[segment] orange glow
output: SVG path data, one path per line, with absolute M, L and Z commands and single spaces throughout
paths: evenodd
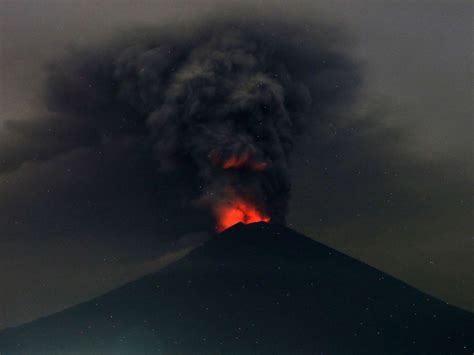
M 238 157 L 232 157 L 223 163 L 222 167 L 225 169 L 233 169 L 240 168 L 246 164 L 249 158 L 249 156 L 248 154 L 244 154 Z
M 231 158 L 223 159 L 219 152 L 214 150 L 209 154 L 209 158 L 214 165 L 219 166 L 223 169 L 243 169 L 250 170 L 256 172 L 261 172 L 267 169 L 267 163 L 263 161 L 256 161 L 253 159 L 255 152 L 251 150 L 242 154 L 238 155 L 231 156 Z
M 259 172 L 263 171 L 267 168 L 267 164 L 264 162 L 254 162 L 250 161 L 250 156 L 248 155 L 241 155 L 243 156 L 236 157 L 232 157 L 223 163 L 222 166 L 223 169 L 234 169 L 245 168 L 254 171 Z
M 236 224 L 240 222 L 246 224 L 258 222 L 269 222 L 270 218 L 256 209 L 254 206 L 240 199 L 237 199 L 222 205 L 218 206 L 216 211 L 217 223 L 217 230 L 221 232 Z

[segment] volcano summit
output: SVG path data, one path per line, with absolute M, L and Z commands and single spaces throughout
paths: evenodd
M 238 224 L 215 236 L 182 259 L 156 273 L 133 282 L 95 299 L 42 319 L 0 333 L 0 353 L 5 354 L 307 354 L 344 354 L 472 354 L 473 315 L 431 297 L 373 268 L 282 226 L 269 223 Z

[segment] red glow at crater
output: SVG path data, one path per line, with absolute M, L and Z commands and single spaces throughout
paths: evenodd
M 258 222 L 269 222 L 270 218 L 266 215 L 258 210 L 255 206 L 241 199 L 235 199 L 237 200 L 228 201 L 218 206 L 216 210 L 217 224 L 216 229 L 221 232 L 240 222 L 246 224 Z

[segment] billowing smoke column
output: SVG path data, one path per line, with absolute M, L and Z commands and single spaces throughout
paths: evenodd
M 324 61 L 310 62 L 311 54 L 283 53 L 286 46 L 275 39 L 271 40 L 271 34 L 258 35 L 259 31 L 272 31 L 264 28 L 254 30 L 233 26 L 225 26 L 205 32 L 190 44 L 183 53 L 173 55 L 182 59 L 177 64 L 174 60 L 169 62 L 172 74 L 164 84 L 161 103 L 150 112 L 147 122 L 151 129 L 157 158 L 163 167 L 177 169 L 183 166 L 193 166 L 192 170 L 200 184 L 203 193 L 197 199 L 202 203 L 209 206 L 218 220 L 218 229 L 222 230 L 236 222 L 275 221 L 283 223 L 286 215 L 290 188 L 288 164 L 295 137 L 299 133 L 311 107 L 311 89 L 306 83 L 305 75 L 312 76 L 319 71 L 330 74 Z M 134 59 L 168 58 L 176 48 L 165 46 L 158 46 L 133 53 Z M 295 43 L 300 53 L 305 50 L 304 43 Z M 125 74 L 131 61 L 125 60 Z M 329 81 L 325 85 L 338 85 Z M 142 72 L 150 69 L 141 67 Z M 139 68 L 135 61 L 133 68 Z
M 163 166 L 177 168 L 181 165 L 191 165 L 202 187 L 202 195 L 198 198 L 214 211 L 221 229 L 225 229 L 223 219 L 229 220 L 230 213 L 232 222 L 252 222 L 271 219 L 283 222 L 286 211 L 290 184 L 288 174 L 288 162 L 298 121 L 308 108 L 308 89 L 298 85 L 287 71 L 285 63 L 277 60 L 263 42 L 236 28 L 227 28 L 222 31 L 210 33 L 189 49 L 180 65 L 173 69 L 174 73 L 164 92 L 163 103 L 149 115 L 148 123 L 151 128 L 157 157 Z M 165 56 L 168 49 L 158 47 L 153 50 Z
M 51 66 L 47 94 L 49 107 L 61 117 L 55 128 L 59 135 L 64 131 L 68 138 L 61 139 L 43 152 L 44 159 L 72 145 L 103 145 L 113 141 L 119 146 L 137 146 L 136 151 L 153 154 L 152 164 L 163 174 L 169 173 L 181 176 L 174 187 L 177 191 L 185 191 L 189 203 L 212 211 L 220 231 L 237 222 L 272 221 L 284 224 L 288 205 L 290 186 L 289 161 L 295 138 L 308 128 L 323 137 L 337 125 L 340 110 L 347 110 L 360 79 L 357 69 L 341 48 L 347 43 L 339 33 L 330 28 L 300 26 L 296 29 L 283 24 L 248 22 L 222 22 L 159 34 L 146 31 L 140 36 L 132 36 L 101 48 L 75 53 L 68 59 Z M 127 147 L 120 159 L 127 164 Z M 41 151 L 34 156 L 41 159 Z

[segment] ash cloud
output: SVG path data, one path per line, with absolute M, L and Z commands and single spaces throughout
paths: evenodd
M 469 280 L 473 201 L 472 196 L 472 164 L 467 164 L 466 121 L 473 109 L 468 98 L 469 80 L 465 80 L 468 63 L 467 13 L 463 6 L 413 6 L 410 12 L 396 4 L 378 4 L 367 14 L 366 5 L 353 2 L 347 6 L 307 2 L 289 8 L 286 4 L 265 3 L 245 9 L 235 4 L 198 1 L 176 7 L 150 1 L 139 5 L 104 1 L 91 9 L 87 2 L 27 5 L 11 2 L 3 13 L 5 49 L 2 53 L 4 113 L 0 123 L 0 235 L 5 289 L 14 290 L 0 300 L 6 309 L 5 316 L 28 310 L 33 303 L 42 308 L 40 290 L 32 290 L 31 285 L 44 283 L 44 270 L 53 269 L 63 275 L 62 259 L 72 263 L 67 285 L 53 273 L 49 282 L 52 292 L 42 298 L 63 302 L 62 289 L 80 296 L 86 291 L 103 289 L 102 277 L 93 266 L 95 258 L 123 256 L 138 263 L 155 258 L 174 245 L 181 248 L 205 237 L 194 232 L 215 229 L 208 208 L 194 205 L 204 194 L 194 168 L 186 166 L 186 158 L 178 160 L 154 149 L 156 134 L 147 122 L 150 111 L 162 105 L 165 91 L 177 69 L 181 67 L 200 36 L 213 31 L 218 34 L 233 24 L 209 19 L 209 8 L 219 20 L 235 13 L 239 21 L 231 21 L 245 33 L 269 40 L 268 50 L 273 46 L 296 81 L 307 87 L 311 101 L 296 133 L 291 158 L 292 199 L 287 220 L 288 226 L 451 302 L 472 309 Z M 79 38 L 89 47 L 71 50 L 67 58 L 61 56 L 48 68 L 48 81 L 41 91 L 50 110 L 42 110 L 30 96 L 37 89 L 36 80 L 40 77 L 38 61 L 65 50 L 64 43 Z M 114 29 L 139 23 L 161 24 L 172 21 L 174 25 L 163 30 L 138 29 L 120 33 L 110 42 L 94 43 Z M 164 44 L 180 53 L 169 66 L 153 65 L 152 49 Z M 114 73 L 120 55 L 130 61 L 127 83 L 119 91 Z M 220 165 L 231 151 L 246 151 L 241 139 L 212 156 Z M 344 21 L 359 43 L 346 38 L 338 21 Z M 79 270 L 87 271 L 92 284 L 74 282 L 80 279 Z M 362 93 L 354 106 L 367 106 L 367 110 L 351 106 L 360 85 Z M 367 60 L 362 67 L 352 60 L 352 53 Z M 318 26 L 320 18 L 327 18 L 335 27 Z M 39 111 L 44 112 L 24 121 L 21 115 Z M 443 24 L 448 18 L 456 19 L 448 32 Z M 138 64 L 153 70 L 147 74 L 139 74 Z M 292 25 L 269 21 L 277 16 Z M 19 303 L 19 308 L 8 300 L 9 295 Z M 110 14 L 110 21 L 104 24 L 103 14 Z M 188 26 L 195 20 L 206 26 Z M 379 101 L 379 94 L 386 95 L 387 101 Z M 7 113 L 15 115 L 6 123 Z M 249 166 L 260 162 L 260 155 Z M 151 84 L 152 77 L 162 78 Z M 383 21 L 390 16 L 396 21 Z M 152 104 L 142 109 L 143 102 Z
M 361 80 L 358 66 L 344 50 L 347 40 L 338 29 L 321 26 L 291 26 L 274 22 L 215 22 L 185 30 L 148 31 L 93 48 L 79 50 L 49 66 L 45 100 L 54 117 L 21 126 L 11 123 L 10 131 L 17 133 L 23 142 L 1 158 L 4 171 L 13 169 L 26 161 L 49 161 L 74 150 L 85 149 L 95 158 L 89 161 L 101 171 L 96 176 L 97 184 L 89 182 L 95 192 L 117 186 L 116 197 L 122 196 L 127 182 L 151 187 L 149 191 L 168 188 L 171 201 L 165 203 L 162 196 L 155 196 L 166 206 L 176 200 L 185 201 L 189 208 L 196 206 L 211 208 L 218 201 L 229 197 L 228 190 L 250 201 L 278 222 L 285 223 L 291 185 L 289 174 L 291 152 L 299 136 L 308 129 L 321 134 L 340 124 L 341 112 L 350 110 Z M 227 169 L 229 158 L 240 163 Z

